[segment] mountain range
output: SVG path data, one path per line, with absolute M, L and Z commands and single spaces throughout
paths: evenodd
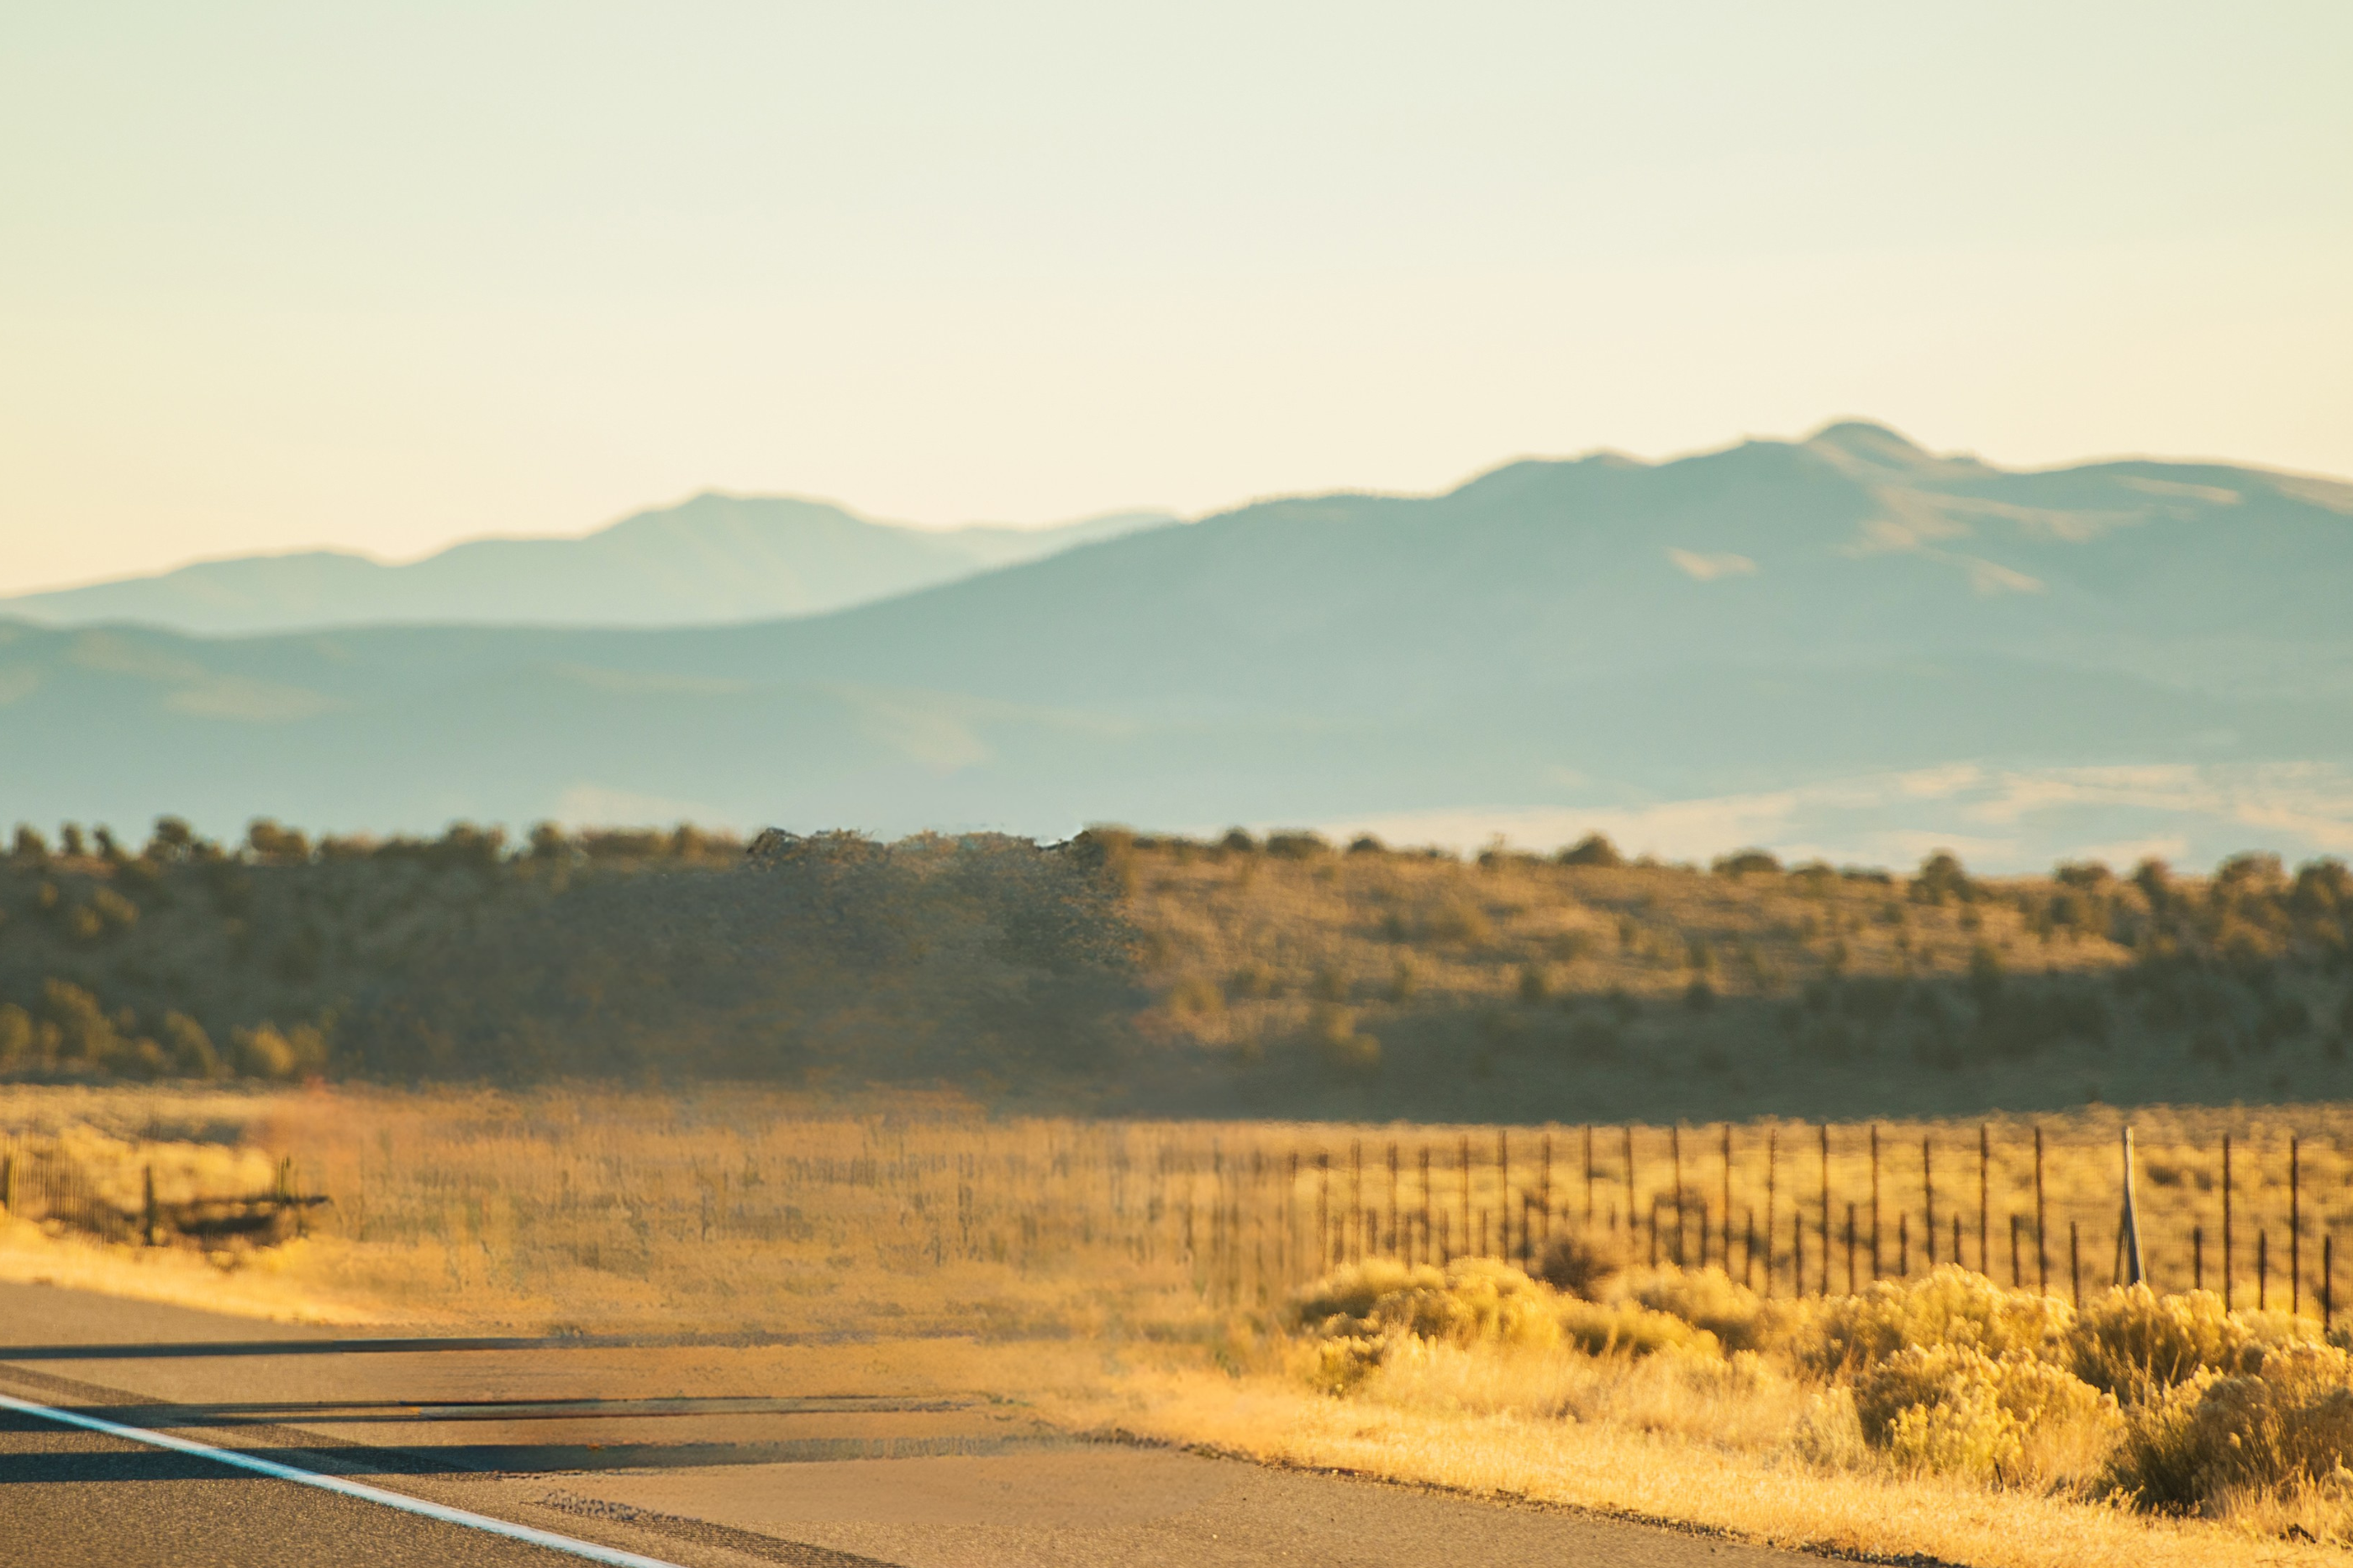
M 223 832 L 261 814 L 319 828 L 427 829 L 448 820 L 706 821 L 747 826 L 997 827 L 1050 835 L 1107 818 L 1175 828 L 1280 823 L 1473 843 L 1492 831 L 1542 844 L 1595 826 L 1672 856 L 1759 841 L 1788 853 L 1899 861 L 1947 843 L 1987 867 L 2042 864 L 2061 854 L 2210 856 L 2254 845 L 2299 855 L 2353 847 L 2353 485 L 2243 467 L 2131 459 L 2026 471 L 1924 450 L 1884 426 L 1852 422 L 1657 464 L 1614 455 L 1508 464 L 1440 496 L 1321 495 L 1256 503 L 1182 527 L 1142 527 L 871 603 L 796 618 L 669 627 L 370 626 L 263 636 L 196 637 L 156 627 L 0 622 L 0 815 L 136 823 L 172 809 Z
M 0 599 L 0 614 L 56 626 L 131 621 L 203 634 L 232 635 L 378 624 L 661 626 L 811 615 L 895 595 L 1173 520 L 1167 513 L 1131 510 L 1037 530 L 979 524 L 935 531 L 866 519 L 826 501 L 705 493 L 674 507 L 644 511 L 581 538 L 491 538 L 463 542 L 411 563 L 385 563 L 351 552 L 316 551 L 207 561 L 157 574 Z

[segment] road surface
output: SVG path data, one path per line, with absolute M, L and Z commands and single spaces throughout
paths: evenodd
M 1057 1568 L 1113 1563 L 1139 1568 L 1378 1568 L 1477 1563 L 1483 1568 L 1791 1568 L 1796 1556 L 1542 1508 L 1495 1505 L 1407 1488 L 1060 1436 L 1002 1401 L 874 1370 L 871 1387 L 842 1383 L 857 1354 L 813 1358 L 788 1346 L 495 1340 L 368 1341 L 32 1285 L 0 1285 L 0 1395 L 378 1490 L 389 1499 L 348 1496 L 127 1437 L 76 1428 L 16 1405 L 0 1409 L 0 1562 L 181 1565 L 451 1564 L 578 1568 L 583 1551 L 700 1568 L 761 1563 L 827 1568 Z M 490 1532 L 493 1521 L 577 1542 L 551 1547 Z M 402 1510 L 405 1500 L 479 1519 L 479 1525 Z

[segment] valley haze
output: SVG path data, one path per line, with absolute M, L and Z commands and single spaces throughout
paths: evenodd
M 2353 849 L 2353 485 L 2229 464 L 2120 460 L 2026 472 L 1925 450 L 1886 427 L 1857 421 L 1654 464 L 1615 455 L 1513 462 L 1434 497 L 1345 493 L 1264 500 L 1177 528 L 1157 514 L 1123 514 L 1056 531 L 897 531 L 817 503 L 707 496 L 578 541 L 483 542 L 408 566 L 353 570 L 326 556 L 233 563 L 0 604 L 0 793 L 16 816 L 139 825 L 169 811 L 226 834 L 259 814 L 337 830 L 426 831 L 455 820 L 695 821 L 736 827 L 995 828 L 1056 837 L 1101 819 L 1185 829 L 1291 824 L 1468 846 L 1496 833 L 1540 847 L 1600 827 L 1631 849 L 1692 857 L 1752 841 L 1790 854 L 1903 863 L 1943 845 L 1991 869 L 2089 853 L 2207 860 L 2254 845 L 2295 856 Z

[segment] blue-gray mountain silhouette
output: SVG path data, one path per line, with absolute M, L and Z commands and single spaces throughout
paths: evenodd
M 982 525 L 934 531 L 868 520 L 823 501 L 705 493 L 678 506 L 642 512 L 582 538 L 488 539 L 461 543 L 409 564 L 387 564 L 349 552 L 319 551 L 199 563 L 167 573 L 0 599 L 0 612 L 58 626 L 132 621 L 206 634 L 237 634 L 375 624 L 651 626 L 719 623 L 818 613 L 894 595 L 1172 520 L 1165 512 L 1121 512 L 1039 530 Z
M 174 808 L 230 831 L 253 814 L 330 827 L 431 828 L 446 821 L 693 816 L 749 826 L 1004 826 L 1049 834 L 1104 817 L 1166 826 L 1344 820 L 1450 808 L 1630 804 L 1797 788 L 1825 780 L 1967 763 L 1984 770 L 2286 770 L 2321 794 L 2353 757 L 2353 486 L 2252 468 L 2129 460 L 2024 473 L 1926 452 L 1878 426 L 1840 424 L 1800 442 L 1761 441 L 1655 466 L 1616 456 L 1513 463 L 1439 497 L 1323 496 L 1259 503 L 1186 527 L 1147 530 L 836 614 L 748 625 L 642 630 L 406 627 L 213 640 L 132 628 L 0 627 L 0 814 L 138 822 Z M 2052 830 L 2070 844 L 2151 837 L 2327 848 L 2330 803 L 2305 825 L 2226 800 L 2173 807 L 2065 807 Z

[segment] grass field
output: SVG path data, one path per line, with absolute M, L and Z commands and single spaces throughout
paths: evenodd
M 1461 1255 L 1532 1259 L 1554 1237 L 1579 1234 L 1630 1262 L 1716 1266 L 1768 1298 L 1823 1290 L 1826 1181 L 1829 1286 L 1836 1291 L 1957 1261 L 2005 1283 L 2070 1296 L 2114 1282 L 2124 1125 L 2137 1131 L 2139 1218 L 2148 1278 L 2161 1290 L 2224 1289 L 2223 1141 L 2231 1141 L 2230 1289 L 2233 1302 L 2318 1310 L 2323 1240 L 2353 1219 L 2353 1106 L 2087 1110 L 2050 1118 L 1816 1125 L 1782 1121 L 1700 1126 L 1526 1127 L 991 1120 L 948 1098 L 898 1097 L 863 1114 L 844 1114 L 782 1091 L 731 1086 L 660 1096 L 612 1091 L 198 1090 L 17 1086 L 0 1089 L 0 1118 L 22 1169 L 51 1138 L 129 1215 L 152 1166 L 166 1200 L 198 1190 L 264 1189 L 286 1159 L 298 1184 L 334 1200 L 305 1226 L 389 1303 L 457 1284 L 484 1310 L 585 1318 L 632 1311 L 806 1315 L 833 1299 L 869 1303 L 864 1271 L 924 1286 L 896 1307 L 914 1313 L 932 1287 L 961 1272 L 996 1283 L 979 1297 L 947 1289 L 929 1310 L 1013 1314 L 1028 1298 L 1065 1300 L 1051 1282 L 1066 1271 L 1145 1300 L 1266 1308 L 1332 1268 L 1376 1256 L 1440 1264 Z M 2042 1135 L 2042 1247 L 2037 1243 L 2036 1131 Z M 1873 1138 L 1879 1148 L 1874 1250 Z
M 1831 1126 L 1831 1297 L 1821 1291 L 1821 1128 L 1795 1123 L 1596 1129 L 1589 1202 L 1583 1129 L 990 1120 L 944 1099 L 830 1108 L 775 1090 L 461 1092 L 16 1088 L 0 1092 L 16 1170 L 69 1156 L 121 1205 L 141 1203 L 151 1167 L 163 1195 L 284 1181 L 334 1199 L 275 1247 L 102 1245 L 14 1215 L 0 1258 L 7 1275 L 311 1318 L 593 1331 L 782 1331 L 963 1339 L 1003 1390 L 1077 1426 L 1707 1524 L 1768 1540 L 1981 1563 L 2294 1561 L 2342 1534 L 2342 1502 L 2324 1489 L 2243 1489 L 2175 1520 L 2090 1506 L 2097 1467 L 2084 1451 L 1979 1473 L 1899 1460 L 1821 1413 L 1861 1372 L 1820 1367 L 1801 1351 L 1846 1298 L 1846 1205 L 1856 1205 L 1858 1284 L 1868 1283 L 1869 1126 Z M 2188 1287 L 2192 1230 L 2206 1236 L 2208 1287 L 2221 1284 L 2221 1137 L 2232 1134 L 2234 1297 L 2267 1342 L 2316 1337 L 2318 1250 L 2353 1205 L 2353 1108 L 2136 1113 L 2150 1274 L 2165 1290 Z M 1512 1274 L 1568 1336 L 1319 1329 L 1296 1304 L 1394 1260 L 1453 1268 L 1401 1288 L 1468 1300 L 1490 1289 L 1476 1257 L 1516 1258 L 1576 1236 L 1617 1268 L 1588 1306 Z M 1881 1124 L 1881 1273 L 1932 1293 L 1919 1143 L 1931 1141 L 1938 1258 L 1978 1262 L 1978 1121 Z M 2117 1205 L 2119 1117 L 2095 1110 L 2043 1120 L 2043 1205 L 2055 1295 L 2070 1296 L 2065 1240 L 2072 1225 L 2087 1308 L 2107 1294 Z M 2007 1286 L 2009 1216 L 2021 1215 L 2024 1283 L 2032 1288 L 2033 1124 L 1986 1122 L 1986 1233 Z M 2285 1326 L 2290 1256 L 2300 1265 L 2304 1329 Z M 2295 1137 L 2299 1241 L 2290 1237 L 2289 1138 Z M 1608 1343 L 1590 1342 L 1591 1312 L 1615 1313 Z M 1725 1250 L 1725 1192 L 1739 1219 Z

